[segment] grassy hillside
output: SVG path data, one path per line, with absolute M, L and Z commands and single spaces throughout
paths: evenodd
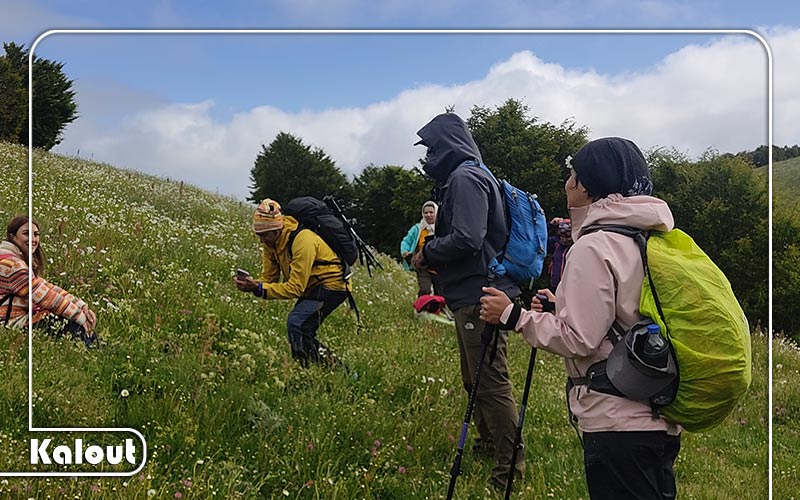
M 263 301 L 237 292 L 231 282 L 236 266 L 258 272 L 258 246 L 249 229 L 250 206 L 170 182 L 69 158 L 38 153 L 35 158 L 35 214 L 43 226 L 42 244 L 48 255 L 46 276 L 94 305 L 107 348 L 88 351 L 70 340 L 34 337 L 34 424 L 40 426 L 131 426 L 146 436 L 151 456 L 143 472 L 132 478 L 33 479 L 11 478 L 0 482 L 0 494 L 16 498 L 174 498 L 409 499 L 444 498 L 466 401 L 459 379 L 457 347 L 451 327 L 417 321 L 411 314 L 414 277 L 381 255 L 385 270 L 369 278 L 363 268 L 356 271 L 354 292 L 361 311 L 364 332 L 356 334 L 356 318 L 341 306 L 320 329 L 320 336 L 359 376 L 316 368 L 302 369 L 289 359 L 284 322 L 292 303 Z M 676 469 L 680 499 L 759 499 L 767 497 L 767 339 L 754 333 L 754 384 L 739 408 L 720 428 L 703 435 L 685 434 Z M 546 353 L 539 353 L 525 426 L 528 468 L 513 498 L 587 499 L 579 443 L 565 416 L 563 361 Z M 23 333 L 0 330 L 0 470 L 29 470 L 27 419 L 27 345 Z M 6 181 L 0 188 L 0 214 L 5 219 L 25 208 L 26 159 L 24 149 L 0 143 Z M 491 465 L 467 452 L 455 498 L 501 498 L 485 488 Z M 509 343 L 511 377 L 519 401 L 530 349 L 516 334 Z M 799 491 L 795 476 L 784 491 Z
M 797 382 L 800 377 L 800 346 L 794 341 L 785 338 L 773 340 L 773 490 L 773 499 L 800 499 L 800 472 L 797 467 L 798 449 L 800 438 L 800 391 Z
M 798 444 L 800 440 L 800 391 L 797 382 L 800 373 L 800 348 L 796 342 L 784 338 L 773 341 L 773 485 L 774 499 L 793 499 L 800 498 L 800 474 L 797 469 Z M 794 220 L 800 222 L 798 195 L 800 195 L 800 157 L 773 164 L 773 194 L 774 208 Z
M 773 164 L 773 198 L 776 204 L 775 206 L 795 210 L 800 207 L 798 200 L 798 193 L 800 193 L 800 157 L 790 159 Z M 766 173 L 767 167 L 760 167 L 759 171 Z

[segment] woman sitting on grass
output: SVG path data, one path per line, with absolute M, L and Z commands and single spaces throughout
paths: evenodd
M 28 312 L 28 301 L 31 296 L 33 300 L 33 316 L 29 321 L 38 328 L 48 328 L 58 336 L 68 333 L 79 338 L 88 346 L 94 342 L 95 337 L 93 333 L 96 323 L 96 316 L 86 303 L 57 286 L 40 277 L 44 262 L 43 253 L 39 243 L 39 227 L 37 221 L 31 221 L 25 216 L 17 216 L 8 223 L 6 238 L 0 244 L 0 318 L 6 327 L 22 329 L 27 327 L 29 319 Z M 29 293 L 28 272 L 33 268 L 32 293 Z M 63 326 L 57 325 L 58 321 L 53 319 L 53 315 L 63 318 L 67 322 Z M 32 263 L 28 263 L 28 247 L 30 243 L 32 253 Z

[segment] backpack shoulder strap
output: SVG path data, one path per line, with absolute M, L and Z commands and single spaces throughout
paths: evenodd
M 630 237 L 636 242 L 640 252 L 645 273 L 648 277 L 652 287 L 652 280 L 650 276 L 647 258 L 647 240 L 649 236 L 648 232 L 642 229 L 630 226 L 623 225 L 599 224 L 592 224 L 583 229 L 582 234 L 588 234 L 599 231 L 606 231 Z
M 498 186 L 498 187 L 502 187 L 501 183 L 497 178 L 488 168 L 483 162 L 479 162 L 479 164 L 480 168 L 486 172 L 494 181 Z
M 511 235 L 512 220 L 510 210 L 506 202 L 503 182 L 498 179 L 482 161 L 478 163 L 479 167 L 487 173 L 494 181 L 498 189 L 499 198 L 505 220 L 506 219 L 507 233 L 501 249 L 500 248 L 495 259 L 499 262 L 503 260 L 506 248 Z
M 599 231 L 608 231 L 630 237 L 636 242 L 639 248 L 645 268 L 647 267 L 647 256 L 646 252 L 648 232 L 642 229 L 631 226 L 606 224 L 592 224 L 583 229 L 582 234 L 588 234 Z
M 291 261 L 293 257 L 293 245 L 297 235 L 301 230 L 308 229 L 301 224 L 299 224 L 297 228 L 290 233 L 287 244 L 287 249 L 289 260 Z
M 337 261 L 331 261 L 315 260 L 313 264 L 340 264 L 343 269 L 343 276 L 345 276 L 345 280 L 350 277 L 351 272 L 350 267 L 346 262 L 344 258 L 340 255 L 331 247 L 331 249 L 336 255 L 338 259 Z M 293 257 L 293 244 L 299 232 L 303 230 L 309 230 L 314 231 L 304 225 L 300 224 L 297 229 L 296 229 L 290 233 L 287 244 L 287 249 L 289 260 L 291 261 Z M 322 239 L 321 235 L 319 239 Z
M 4 317 L 4 321 L 2 325 L 7 326 L 10 320 L 11 313 L 13 308 L 13 300 L 14 294 L 10 293 L 0 298 L 0 305 L 8 301 L 7 309 Z
M 620 225 L 613 225 L 596 224 L 585 227 L 582 234 L 587 234 L 598 231 L 608 231 L 628 236 L 634 239 L 638 246 L 640 251 L 645 276 L 647 277 L 649 286 L 652 293 L 656 308 L 663 323 L 666 327 L 667 324 L 653 280 L 648 262 L 647 253 L 647 241 L 650 235 L 649 231 L 630 226 Z

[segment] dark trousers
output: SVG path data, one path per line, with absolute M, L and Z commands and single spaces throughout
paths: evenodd
M 473 419 L 478 430 L 480 447 L 493 450 L 494 465 L 491 477 L 504 485 L 510 470 L 518 416 L 518 411 L 512 392 L 512 386 L 508 375 L 507 350 L 507 332 L 501 330 L 499 334 L 495 359 L 489 364 L 489 357 L 492 347 L 487 348 L 477 391 Z M 482 351 L 481 335 L 485 323 L 479 319 L 480 304 L 460 308 L 454 311 L 455 320 L 461 363 L 461 375 L 465 390 L 469 393 L 472 382 Z M 516 473 L 521 474 L 525 468 L 525 454 L 523 449 L 518 453 L 515 468 Z
M 416 272 L 418 284 L 418 297 L 423 295 L 427 295 L 431 294 L 433 286 L 433 277 L 431 273 L 426 269 L 417 269 Z
M 673 465 L 680 449 L 680 436 L 672 436 L 663 431 L 637 431 L 635 432 L 604 432 L 584 433 L 584 461 L 586 477 L 589 493 L 592 500 L 672 500 L 676 498 L 676 489 Z
M 49 334 L 59 337 L 67 335 L 71 338 L 79 338 L 88 347 L 92 346 L 96 338 L 94 333 L 88 335 L 84 327 L 73 321 L 65 319 L 49 314 L 42 319 L 34 324 L 33 327 L 44 331 Z
M 293 309 L 289 314 L 287 320 L 287 332 L 293 358 L 305 365 L 310 361 L 315 362 L 320 362 L 327 356 L 328 350 L 326 346 L 316 339 L 316 333 L 323 320 L 347 298 L 347 292 L 330 290 L 322 286 L 317 286 L 313 291 L 298 300 Z

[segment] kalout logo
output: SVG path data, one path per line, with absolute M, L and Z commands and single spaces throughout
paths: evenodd
M 104 447 L 96 445 L 90 445 L 84 448 L 83 439 L 76 439 L 71 447 L 65 444 L 58 445 L 51 449 L 51 438 L 41 440 L 32 439 L 30 443 L 30 464 L 35 465 L 41 464 L 50 465 L 54 462 L 60 465 L 76 465 L 86 463 L 93 465 L 97 465 L 103 462 L 113 465 L 118 465 L 124 460 L 132 465 L 136 464 L 135 456 L 136 452 L 133 439 L 126 439 L 124 445 L 108 445 Z

